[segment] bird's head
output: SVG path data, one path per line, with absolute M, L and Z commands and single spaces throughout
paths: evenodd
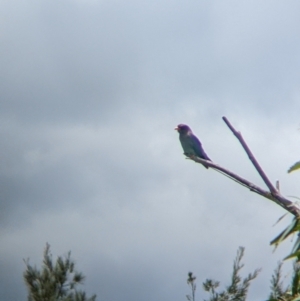
M 180 134 L 185 134 L 192 131 L 190 130 L 192 129 L 188 128 L 190 127 L 184 124 L 180 124 L 173 130 L 177 130 Z

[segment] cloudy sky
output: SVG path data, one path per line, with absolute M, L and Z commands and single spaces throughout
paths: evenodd
M 0 117 L 1 156 L 0 183 L 0 300 L 26 300 L 26 290 L 22 277 L 25 266 L 22 258 L 30 258 L 31 264 L 39 266 L 46 241 L 50 244 L 54 257 L 66 254 L 70 249 L 79 269 L 87 276 L 84 288 L 89 295 L 97 294 L 97 300 L 112 301 L 126 300 L 167 301 L 184 300 L 189 291 L 186 281 L 188 272 L 193 271 L 198 281 L 197 300 L 207 297 L 201 289 L 201 284 L 208 276 L 227 284 L 237 247 L 246 246 L 245 275 L 261 266 L 263 271 L 250 289 L 250 300 L 264 300 L 269 294 L 269 281 L 276 264 L 291 249 L 291 241 L 287 242 L 274 253 L 268 242 L 290 221 L 290 217 L 276 227 L 272 226 L 284 211 L 273 203 L 257 196 L 217 173 L 185 159 L 174 128 L 179 123 L 188 123 L 201 140 L 206 151 L 213 161 L 264 187 L 238 142 L 221 119 L 225 115 L 244 137 L 272 181 L 280 180 L 283 195 L 300 196 L 299 173 L 286 174 L 288 167 L 299 159 L 300 126 L 300 36 L 299 1 L 183 0 L 126 1 L 88 0 L 37 0 L 15 1 L 3 0 L 0 4 L 0 74 L 1 78 Z M 285 269 L 289 272 L 292 264 L 287 262 Z

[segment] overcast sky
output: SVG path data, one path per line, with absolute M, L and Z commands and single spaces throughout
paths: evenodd
M 22 277 L 25 266 L 22 258 L 30 258 L 30 263 L 39 267 L 46 242 L 50 244 L 54 257 L 67 254 L 70 249 L 79 269 L 87 276 L 84 288 L 89 295 L 97 294 L 97 300 L 110 301 L 131 300 L 135 301 L 184 300 L 189 291 L 186 281 L 188 272 L 192 271 L 198 278 L 197 300 L 207 297 L 200 285 L 208 276 L 228 285 L 232 263 L 239 245 L 246 247 L 244 275 L 262 266 L 263 271 L 250 288 L 250 300 L 265 300 L 269 293 L 269 282 L 276 263 L 288 253 L 292 245 L 289 240 L 274 253 L 269 243 L 290 220 L 291 216 L 276 227 L 272 226 L 285 212 L 273 203 L 254 194 L 212 170 L 185 159 L 174 127 L 180 123 L 187 123 L 199 137 L 208 155 L 215 162 L 264 187 L 262 182 L 239 144 L 222 120 L 225 115 L 242 134 L 273 183 L 279 178 L 283 195 L 300 196 L 300 173 L 286 174 L 288 167 L 300 158 L 299 146 L 300 76 L 300 1 L 270 1 L 160 0 L 145 1 L 49 0 L 4 1 L 0 2 L 0 96 L 0 151 L 1 161 L 0 178 L 0 299 L 10 301 L 26 300 L 26 290 Z M 285 266 L 287 273 L 292 269 L 290 261 Z

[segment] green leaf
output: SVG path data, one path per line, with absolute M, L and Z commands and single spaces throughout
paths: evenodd
M 286 260 L 294 258 L 300 256 L 300 250 L 297 251 L 291 254 L 284 258 L 284 260 Z
M 283 231 L 274 239 L 272 240 L 270 244 L 272 245 L 275 244 L 276 246 L 278 245 L 291 234 L 296 231 L 297 231 L 298 221 L 296 218 L 294 218 L 291 224 Z
M 291 172 L 296 170 L 299 169 L 300 169 L 300 161 L 297 162 L 289 168 L 288 173 L 292 173 Z
M 294 244 L 292 251 L 292 253 L 295 252 L 300 249 L 300 237 L 298 232 L 298 236 L 295 243 Z

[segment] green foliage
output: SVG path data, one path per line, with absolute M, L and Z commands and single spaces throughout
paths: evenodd
M 282 283 L 283 283 L 281 279 L 282 278 L 281 273 L 282 263 L 279 263 L 278 267 L 275 270 L 271 280 L 271 293 L 268 300 L 266 301 L 278 301 L 276 300 L 285 301 L 299 301 L 300 299 L 300 268 L 299 263 L 295 262 L 293 268 L 293 273 L 290 287 L 284 288 Z
M 297 234 L 297 238 L 292 249 L 291 253 L 287 256 L 286 255 L 285 260 L 288 259 L 296 259 L 296 261 L 300 261 L 300 221 L 299 217 L 294 217 L 291 223 L 276 237 L 272 240 L 270 244 L 275 246 L 275 248 L 277 248 L 279 244 L 292 235 L 293 235 Z M 289 168 L 288 173 L 290 173 L 293 171 L 300 169 L 300 160 L 293 165 Z M 299 199 L 298 197 L 294 197 L 294 198 Z M 282 219 L 281 217 L 280 220 Z
M 49 244 L 46 244 L 42 268 L 40 270 L 30 265 L 28 260 L 25 261 L 26 267 L 23 277 L 28 289 L 28 301 L 96 301 L 96 295 L 88 298 L 84 292 L 76 289 L 78 285 L 83 283 L 85 277 L 80 273 L 75 270 L 75 265 L 73 260 L 71 260 L 71 253 L 69 252 L 66 258 L 58 257 L 55 263 L 53 262 Z
M 292 173 L 290 172 L 300 169 L 300 161 L 299 161 L 295 163 L 288 169 L 288 173 Z
M 299 237 L 300 231 L 300 222 L 299 218 L 294 217 L 290 225 L 284 230 L 275 238 L 271 241 L 270 245 L 275 245 L 275 248 L 284 240 L 290 236 L 293 235 L 297 234 L 297 238 L 292 249 L 291 253 L 284 260 L 288 259 L 295 258 L 298 262 L 300 258 L 300 235 Z
M 207 279 L 203 284 L 203 289 L 211 295 L 207 301 L 245 301 L 247 296 L 250 283 L 253 280 L 258 276 L 260 270 L 256 269 L 253 273 L 248 275 L 246 278 L 242 279 L 240 275 L 239 276 L 241 270 L 244 266 L 241 262 L 244 252 L 244 248 L 240 247 L 238 250 L 237 255 L 234 261 L 233 270 L 231 278 L 231 284 L 222 291 L 218 291 L 221 282 L 210 279 Z M 300 264 L 297 262 L 294 263 L 290 286 L 284 287 L 282 277 L 282 268 L 283 264 L 281 261 L 274 271 L 271 279 L 270 294 L 267 301 L 300 301 Z M 189 271 L 187 282 L 191 288 L 192 294 L 186 296 L 189 301 L 195 301 L 196 277 Z
M 195 283 L 196 277 L 192 275 L 194 274 L 191 272 L 189 272 L 188 275 L 187 284 L 191 287 L 192 293 L 192 295 L 188 295 L 186 296 L 188 300 L 189 301 L 195 301 L 196 281 Z
M 283 288 L 282 274 L 281 273 L 283 263 L 281 262 L 279 262 L 277 267 L 274 271 L 274 274 L 272 275 L 271 282 L 271 287 L 270 285 L 271 292 L 268 301 L 274 301 L 284 299 L 284 295 L 285 297 L 288 293 L 288 288 Z
M 260 269 L 256 269 L 252 274 L 250 273 L 246 278 L 242 279 L 240 275 L 240 272 L 244 265 L 240 263 L 244 255 L 244 248 L 240 247 L 237 252 L 237 255 L 234 261 L 233 268 L 230 285 L 223 290 L 218 292 L 217 289 L 221 282 L 210 279 L 207 279 L 203 284 L 203 289 L 210 294 L 208 301 L 242 301 L 246 300 L 247 295 L 250 284 L 250 282 L 258 276 Z M 196 277 L 192 277 L 192 272 L 189 273 L 188 284 L 190 285 L 195 282 Z M 189 301 L 194 301 L 195 299 L 188 298 Z M 193 281 L 189 281 L 190 278 Z

